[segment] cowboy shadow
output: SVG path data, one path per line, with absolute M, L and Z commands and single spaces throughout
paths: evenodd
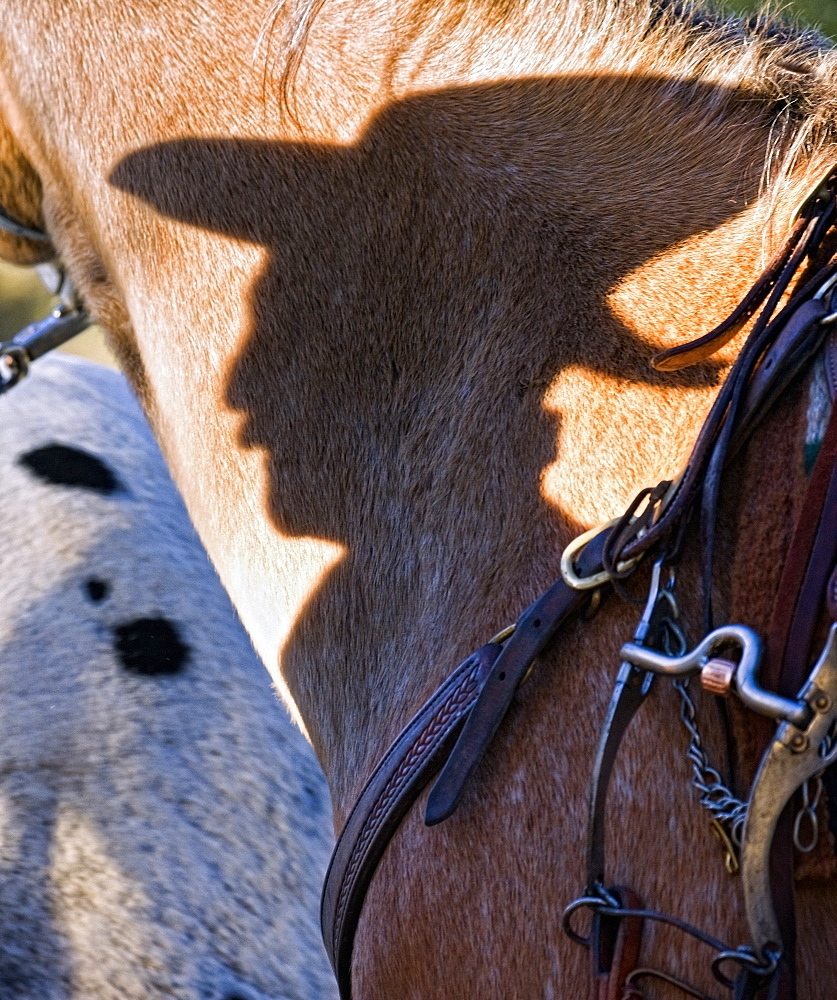
M 738 168 L 738 202 L 707 192 L 658 205 L 661 177 L 694 162 L 693 149 L 716 140 L 703 129 L 705 104 L 723 99 L 755 135 L 753 95 L 693 82 L 603 76 L 520 80 L 427 93 L 394 103 L 379 112 L 356 142 L 346 145 L 231 138 L 183 138 L 134 151 L 115 166 L 110 183 L 152 205 L 161 215 L 266 248 L 266 264 L 252 286 L 250 334 L 228 377 L 226 403 L 245 416 L 243 444 L 266 449 L 271 517 L 282 533 L 338 541 L 348 553 L 310 599 L 283 654 L 283 672 L 295 691 L 297 638 L 313 629 L 352 656 L 347 615 L 375 631 L 380 650 L 398 648 L 408 624 L 427 619 L 427 604 L 454 591 L 475 608 L 491 603 L 517 615 L 517 582 L 525 579 L 533 597 L 550 582 L 556 567 L 543 565 L 543 551 L 555 551 L 583 526 L 542 497 L 541 477 L 560 444 L 560 417 L 544 409 L 544 391 L 568 365 L 653 386 L 700 387 L 715 382 L 719 368 L 708 363 L 675 375 L 652 372 L 647 361 L 657 348 L 615 317 L 606 300 L 615 283 L 664 251 L 725 222 L 758 194 L 756 167 Z M 620 127 L 627 107 L 646 109 L 650 128 L 667 131 L 657 177 L 598 156 L 593 136 Z M 616 185 L 632 216 L 602 218 L 600 191 Z M 474 643 L 465 636 L 437 670 L 445 673 Z M 368 662 L 369 691 L 392 667 Z M 434 564 L 448 574 L 440 593 L 428 590 Z M 455 556 L 449 551 L 451 522 L 466 543 Z M 428 691 L 439 679 L 432 669 L 415 682 Z M 705 184 L 729 185 L 729 168 Z M 518 524 L 530 523 L 529 537 L 519 538 Z M 397 593 L 380 581 L 400 579 Z

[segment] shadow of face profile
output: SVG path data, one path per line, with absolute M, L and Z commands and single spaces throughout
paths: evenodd
M 600 138 L 608 128 L 634 128 L 628 108 L 668 137 L 661 158 L 689 163 L 706 101 L 722 95 L 749 116 L 744 94 L 724 94 L 721 88 L 650 78 L 575 77 L 513 81 L 430 93 L 394 103 L 377 115 L 354 145 L 336 145 L 229 138 L 183 138 L 129 153 L 112 171 L 111 184 L 145 201 L 164 217 L 265 247 L 268 261 L 251 289 L 251 332 L 228 380 L 227 404 L 246 416 L 244 444 L 269 451 L 272 515 L 282 531 L 357 543 L 358 518 L 391 518 L 372 497 L 410 493 L 418 503 L 447 477 L 446 491 L 468 495 L 487 486 L 478 479 L 469 487 L 456 463 L 493 468 L 499 451 L 521 463 L 515 489 L 536 498 L 539 474 L 556 452 L 556 420 L 542 413 L 543 390 L 567 364 L 656 385 L 662 379 L 646 363 L 654 348 L 621 324 L 606 307 L 606 294 L 620 278 L 677 243 L 720 225 L 733 210 L 727 198 L 671 199 L 659 209 L 659 179 L 635 174 L 630 164 L 615 162 Z M 631 218 L 601 219 L 601 185 L 619 186 L 614 203 L 633 206 Z M 708 384 L 715 372 L 707 366 L 667 378 L 670 384 Z M 743 195 L 755 195 L 758 179 L 739 179 Z M 540 431 L 533 440 L 531 418 L 536 413 Z

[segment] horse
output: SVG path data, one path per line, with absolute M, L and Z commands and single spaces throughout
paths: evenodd
M 791 231 L 793 214 L 835 162 L 837 56 L 821 37 L 768 18 L 741 20 L 662 0 L 411 0 L 260 0 L 243 8 L 226 1 L 3 3 L 0 48 L 0 201 L 7 216 L 48 233 L 49 243 L 0 233 L 0 252 L 20 264 L 58 255 L 108 339 L 147 414 L 197 530 L 275 684 L 299 714 L 327 778 L 338 832 L 388 745 L 462 659 L 510 623 L 559 575 L 562 550 L 579 533 L 619 515 L 642 488 L 673 477 L 684 461 L 746 333 L 696 365 L 671 373 L 650 368 L 650 357 L 692 340 L 730 315 Z M 450 818 L 428 829 L 422 797 L 396 830 L 371 883 L 357 928 L 350 974 L 359 999 L 573 998 L 589 994 L 589 956 L 562 933 L 561 910 L 583 891 L 589 776 L 624 644 L 640 612 L 617 598 L 569 625 L 541 655 Z M 616 763 L 608 806 L 608 882 L 728 943 L 749 940 L 743 902 L 697 798 L 678 693 L 660 683 L 628 732 Z M 794 384 L 735 463 L 721 513 L 712 597 L 715 619 L 765 629 L 804 490 L 809 389 Z M 797 885 L 799 995 L 825 1000 L 837 975 L 832 938 L 837 922 L 831 860 Z M 683 996 L 672 980 L 692 982 L 693 995 L 718 996 L 702 943 L 656 923 L 642 944 L 642 965 L 671 971 L 642 985 L 649 997 Z M 758 762 L 751 721 L 731 710 L 732 740 L 713 700 L 694 691 L 702 743 L 717 767 L 750 777 Z M 688 538 L 676 585 L 684 634 L 703 635 L 697 542 Z
M 120 374 L 77 358 L 46 358 L 19 392 L 0 399 L 0 501 L 8 529 L 0 552 L 2 737 L 0 741 L 0 996 L 5 1000 L 133 1000 L 172 997 L 188 1000 L 321 1000 L 332 994 L 331 975 L 313 912 L 331 846 L 330 812 L 324 779 L 304 738 L 279 702 L 197 538 L 136 402 Z

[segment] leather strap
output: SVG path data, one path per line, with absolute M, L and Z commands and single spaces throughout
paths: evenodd
M 604 909 L 593 913 L 589 939 L 592 967 L 592 983 L 591 1000 L 622 1000 L 626 980 L 638 965 L 643 933 L 644 921 L 641 917 L 634 916 L 626 917 L 609 915 Z M 630 888 L 619 886 L 608 890 L 609 894 L 616 897 L 624 908 L 638 911 L 643 909 L 643 902 Z
M 659 371 L 676 371 L 706 360 L 719 350 L 737 334 L 765 300 L 781 274 L 807 226 L 808 220 L 800 217 L 796 222 L 788 239 L 733 313 L 718 326 L 703 336 L 692 341 L 658 353 L 652 359 L 652 366 Z
M 714 402 L 697 438 L 678 489 L 662 517 L 640 537 L 627 541 L 618 556 L 625 561 L 640 555 L 656 544 L 687 516 L 703 486 L 707 468 L 720 438 L 726 434 L 723 450 L 731 455 L 730 444 L 735 428 L 731 424 L 743 427 L 744 422 L 735 419 L 744 395 L 760 365 L 789 324 L 801 321 L 806 332 L 813 322 L 804 312 L 798 321 L 794 316 L 813 299 L 824 283 L 837 269 L 837 261 L 832 260 L 793 294 L 787 304 L 773 316 L 781 298 L 805 260 L 817 252 L 824 236 L 821 221 L 834 218 L 836 198 L 832 195 L 827 203 L 819 202 L 805 220 L 801 242 L 795 231 L 783 250 L 787 257 L 780 272 L 770 284 L 768 300 Z M 765 388 L 774 386 L 784 375 L 785 367 L 774 354 L 771 364 L 761 374 L 758 401 L 751 397 L 748 412 L 760 418 L 764 410 L 756 414 L 754 404 L 766 398 Z M 737 449 L 744 439 L 743 432 L 735 434 L 734 444 Z M 746 433 L 752 430 L 755 421 L 748 419 Z M 798 349 L 800 341 L 793 341 Z
M 438 766 L 441 758 L 450 747 L 501 649 L 499 645 L 489 643 L 463 662 L 437 690 L 395 740 L 371 776 L 343 828 L 327 872 L 321 903 L 321 923 L 325 947 L 337 979 L 341 998 L 348 1000 L 351 996 L 351 958 L 355 932 L 367 890 L 379 862 L 395 830 Z
M 431 826 L 449 817 L 459 804 L 466 785 L 485 753 L 490 742 L 510 707 L 514 694 L 535 659 L 555 636 L 558 630 L 586 600 L 585 592 L 571 589 L 561 578 L 523 614 L 493 667 L 465 724 L 457 742 L 430 794 L 424 822 Z M 609 532 L 603 531 L 588 544 L 580 555 L 581 575 L 590 575 L 601 566 L 603 553 Z
M 489 643 L 462 663 L 415 715 L 388 750 L 369 779 L 342 830 L 327 873 L 321 903 L 321 923 L 326 950 L 337 979 L 341 1000 L 351 1000 L 351 959 L 355 932 L 369 884 L 392 836 L 406 813 L 437 769 L 489 684 L 488 708 L 466 742 L 461 764 L 453 755 L 454 765 L 441 787 L 440 798 L 447 808 L 453 798 L 453 808 L 459 802 L 465 782 L 476 766 L 511 703 L 514 692 L 538 655 L 564 622 L 587 603 L 591 593 L 572 589 L 560 579 L 522 615 L 517 627 L 504 646 Z M 587 576 L 601 568 L 601 552 L 606 532 L 591 541 L 580 556 L 580 572 Z

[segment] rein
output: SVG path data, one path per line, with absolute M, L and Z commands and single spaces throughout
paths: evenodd
M 616 587 L 649 555 L 655 559 L 646 607 L 632 641 L 626 644 L 594 762 L 587 841 L 587 879 L 584 894 L 566 907 L 562 926 L 571 939 L 590 948 L 593 962 L 591 996 L 599 1000 L 641 999 L 640 980 L 654 977 L 704 1000 L 703 994 L 665 971 L 638 967 L 644 922 L 664 921 L 703 942 L 715 952 L 711 972 L 736 1000 L 792 1000 L 795 996 L 792 839 L 786 806 L 795 793 L 837 759 L 837 624 L 832 625 L 823 651 L 806 677 L 817 614 L 828 592 L 831 621 L 837 621 L 837 406 L 833 411 L 789 553 L 765 656 L 760 636 L 742 624 L 714 628 L 711 604 L 717 510 L 723 473 L 781 394 L 818 354 L 837 315 L 837 256 L 815 267 L 825 239 L 837 222 L 837 173 L 835 169 L 805 203 L 787 241 L 731 316 L 705 337 L 656 356 L 654 366 L 667 372 L 707 359 L 757 314 L 748 338 L 708 414 L 682 476 L 642 492 L 621 518 L 576 540 L 564 553 L 561 578 L 512 625 L 458 666 L 405 727 L 374 770 L 342 830 L 326 877 L 321 909 L 324 940 L 344 1000 L 352 1000 L 351 965 L 354 936 L 367 890 L 391 837 L 425 786 L 439 773 L 427 800 L 425 822 L 429 827 L 451 816 L 536 657 L 581 610 L 596 607 L 602 592 Z M 630 889 L 605 885 L 604 815 L 609 779 L 623 736 L 658 675 L 671 677 L 680 692 L 697 788 L 726 850 L 728 870 L 740 868 L 751 945 L 733 947 L 673 917 L 646 908 Z M 711 693 L 735 696 L 766 725 L 765 751 L 747 800 L 741 802 L 726 788 L 702 750 L 687 685 L 692 675 Z M 690 526 L 699 514 L 704 568 L 704 638 L 689 651 L 678 621 L 674 568 Z M 574 916 L 581 908 L 592 911 L 591 931 L 585 937 L 574 929 Z M 804 267 L 803 279 L 783 305 L 787 291 Z M 775 646 L 789 651 L 777 669 Z
M 47 318 L 27 326 L 8 341 L 0 343 L 0 394 L 13 387 L 27 374 L 31 363 L 79 334 L 91 325 L 92 321 L 80 303 L 73 287 L 62 267 L 56 263 L 38 265 L 38 271 L 48 290 L 59 297 L 60 303 Z M 0 231 L 22 239 L 49 244 L 52 240 L 45 231 L 24 225 L 12 217 L 0 206 Z
M 649 594 L 633 639 L 621 648 L 621 663 L 594 759 L 587 837 L 587 877 L 583 894 L 565 908 L 562 925 L 568 936 L 591 951 L 591 997 L 597 1000 L 641 1000 L 641 980 L 654 977 L 699 1000 L 711 1000 L 672 973 L 640 966 L 643 924 L 662 921 L 697 939 L 713 951 L 712 973 L 736 1000 L 795 1000 L 792 848 L 797 837 L 787 808 L 792 796 L 837 759 L 837 406 L 833 409 L 786 562 L 765 650 L 759 636 L 743 624 L 714 627 L 711 602 L 717 510 L 723 473 L 779 396 L 818 354 L 837 315 L 837 255 L 820 268 L 813 266 L 837 220 L 837 169 L 806 202 L 788 240 L 731 316 L 704 338 L 659 354 L 652 363 L 667 372 L 707 359 L 756 315 L 746 342 L 707 415 L 682 475 L 641 492 L 621 518 L 574 541 L 563 554 L 561 578 L 511 625 L 458 666 L 404 728 L 374 770 L 342 830 L 326 878 L 320 910 L 324 939 L 343 1000 L 352 997 L 351 967 L 354 938 L 367 890 L 390 839 L 426 785 L 438 774 L 427 801 L 425 823 L 430 827 L 451 816 L 536 658 L 582 610 L 595 611 L 604 592 L 619 588 L 645 558 L 654 556 Z M 751 944 L 733 947 L 675 917 L 647 908 L 628 887 L 606 885 L 605 815 L 609 781 L 623 736 L 660 675 L 672 678 L 683 699 L 683 719 L 692 736 L 689 753 L 701 799 L 726 850 L 728 870 L 740 867 Z M 765 724 L 764 754 L 746 801 L 739 801 L 725 786 L 702 749 L 687 684 L 694 675 L 708 692 L 735 696 Z M 91 322 L 57 266 L 49 279 L 63 302 L 47 319 L 26 328 L 0 347 L 0 394 L 19 382 L 33 361 L 82 331 Z M 704 637 L 690 651 L 679 623 L 675 566 L 691 523 L 699 513 L 704 567 Z M 826 605 L 832 623 L 824 649 L 806 677 L 820 609 Z M 0 208 L 0 229 L 22 239 L 49 241 L 47 234 L 14 221 Z M 579 934 L 573 921 L 579 910 L 591 911 L 589 934 Z M 804 266 L 806 271 L 783 306 L 786 293 Z M 813 807 L 806 805 L 807 816 L 816 825 Z

